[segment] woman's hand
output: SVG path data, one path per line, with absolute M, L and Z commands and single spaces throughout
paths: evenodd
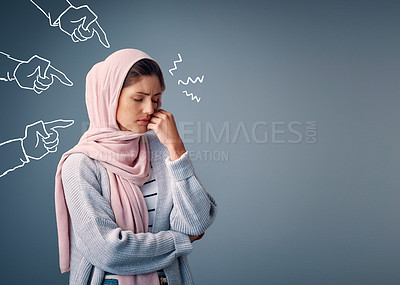
M 204 236 L 205 232 L 200 235 L 189 235 L 189 237 L 192 244 L 195 240 L 199 240 Z
M 162 144 L 168 149 L 170 156 L 170 160 L 173 161 L 177 159 L 186 152 L 183 142 L 180 137 L 176 125 L 174 118 L 172 114 L 162 109 L 160 109 L 153 114 L 147 127 L 149 129 L 153 130 Z

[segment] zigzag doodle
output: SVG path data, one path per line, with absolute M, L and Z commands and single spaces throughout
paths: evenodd
M 178 80 L 178 85 L 182 84 L 181 83 L 185 85 L 188 85 L 189 83 L 189 81 L 193 83 L 194 85 L 197 81 L 198 82 L 202 83 L 204 79 L 204 75 L 202 75 L 200 79 L 200 77 L 196 77 L 196 79 L 194 80 L 189 76 L 186 82 L 182 81 L 183 80 Z
M 176 63 L 182 62 L 182 59 L 180 54 L 178 53 L 179 60 L 177 60 L 173 62 L 174 66 L 174 68 L 169 69 L 170 74 L 173 76 L 173 75 L 172 71 L 177 70 L 177 66 Z
M 181 92 L 186 93 L 186 96 L 191 96 L 192 100 L 195 100 L 196 98 L 197 102 L 200 102 L 201 98 L 200 98 L 196 96 L 192 94 L 194 93 L 189 93 L 185 90 Z

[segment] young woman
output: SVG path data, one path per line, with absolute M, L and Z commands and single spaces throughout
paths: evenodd
M 142 51 L 131 49 L 124 49 L 114 53 L 91 69 L 86 78 L 86 102 L 90 123 L 89 129 L 82 137 L 77 145 L 63 155 L 57 169 L 55 191 L 56 213 L 59 244 L 60 266 L 62 273 L 70 271 L 70 284 L 171 284 L 193 284 L 187 258 L 192 249 L 192 242 L 202 237 L 215 218 L 217 207 L 213 198 L 206 192 L 196 176 L 192 163 L 177 130 L 173 115 L 160 108 L 162 96 L 165 86 L 163 76 L 158 64 Z

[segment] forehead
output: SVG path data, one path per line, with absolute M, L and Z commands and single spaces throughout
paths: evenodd
M 134 83 L 127 87 L 133 91 L 138 91 L 151 94 L 153 93 L 157 93 L 161 92 L 161 87 L 159 79 L 156 75 L 151 75 L 153 76 L 142 76 Z

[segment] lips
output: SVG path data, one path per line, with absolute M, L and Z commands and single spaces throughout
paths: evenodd
M 151 119 L 147 119 L 146 118 L 138 120 L 138 122 L 144 124 L 148 124 L 150 120 Z

